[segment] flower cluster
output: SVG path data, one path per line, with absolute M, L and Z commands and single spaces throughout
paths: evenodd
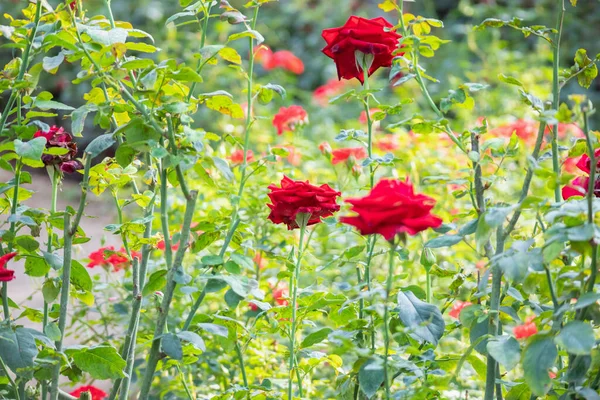
M 46 132 L 39 130 L 34 134 L 34 138 L 42 137 L 46 139 L 46 149 L 57 148 L 65 149 L 63 154 L 59 154 L 55 155 L 51 154 L 42 154 L 42 162 L 48 166 L 54 166 L 64 173 L 72 173 L 83 168 L 82 163 L 76 159 L 77 153 L 77 144 L 73 141 L 73 137 L 61 127 L 53 126 Z
M 577 168 L 587 174 L 588 176 L 580 176 L 575 178 L 570 185 L 563 187 L 562 192 L 562 197 L 566 200 L 574 196 L 584 196 L 587 194 L 589 186 L 589 176 L 591 170 L 591 161 L 588 155 L 584 153 L 576 164 Z M 594 196 L 600 197 L 600 181 L 596 180 L 594 183 Z M 595 149 L 594 157 L 597 161 L 596 171 L 600 162 L 600 149 Z
M 107 268 L 111 268 L 115 272 L 128 268 L 130 265 L 130 260 L 124 248 L 119 249 L 117 252 L 113 246 L 107 246 L 90 253 L 88 257 L 90 261 L 87 265 L 88 268 L 93 268 L 97 266 L 101 266 Z M 136 258 L 141 259 L 141 253 L 133 251 L 131 253 L 132 258 Z

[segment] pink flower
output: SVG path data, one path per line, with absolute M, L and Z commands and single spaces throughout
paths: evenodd
M 460 301 L 456 300 L 453 304 L 451 309 L 449 313 L 449 316 L 453 318 L 458 319 L 461 311 L 466 307 L 472 305 L 472 303 L 467 301 L 465 302 Z

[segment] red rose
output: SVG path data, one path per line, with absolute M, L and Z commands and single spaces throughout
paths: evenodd
M 277 68 L 281 68 L 298 75 L 304 73 L 304 65 L 301 59 L 299 58 L 289 50 L 282 50 L 274 52 L 264 45 L 255 50 L 255 59 L 261 63 L 265 70 L 271 70 Z
M 538 331 L 536 324 L 533 321 L 533 317 L 529 317 L 524 324 L 513 327 L 513 333 L 516 339 L 522 339 L 527 338 L 537 333 Z
M 301 106 L 293 105 L 289 107 L 281 107 L 278 113 L 274 116 L 272 123 L 277 129 L 278 136 L 284 133 L 282 132 L 288 131 L 293 132 L 296 126 L 304 124 L 308 121 L 308 114 Z
M 317 103 L 322 106 L 326 106 L 329 100 L 329 97 L 334 96 L 338 94 L 344 89 L 345 83 L 336 79 L 332 79 L 323 85 L 316 88 L 313 93 L 313 100 Z
M 273 184 L 268 187 L 271 191 L 268 195 L 272 203 L 267 206 L 272 210 L 268 218 L 274 223 L 278 224 L 283 223 L 287 225 L 289 230 L 299 228 L 296 219 L 297 214 L 302 213 L 311 214 L 307 225 L 312 225 L 320 222 L 322 217 L 328 217 L 341 208 L 336 202 L 336 198 L 342 194 L 334 190 L 326 184 L 319 186 L 312 185 L 308 182 L 296 181 L 284 176 L 279 187 Z
M 6 268 L 6 263 L 7 265 L 8 261 L 15 257 L 18 254 L 15 252 L 11 252 L 13 253 L 8 253 L 0 257 L 0 282 L 7 282 L 11 281 L 15 279 L 14 272 L 13 270 L 10 270 Z
M 358 215 L 349 217 L 342 217 L 339 221 L 356 227 L 363 235 L 380 234 L 387 240 L 393 239 L 395 235 L 406 232 L 412 236 L 429 228 L 435 228 L 441 226 L 442 220 L 429 212 L 435 204 L 435 200 L 422 194 L 415 194 L 412 184 L 408 181 L 404 182 L 397 180 L 382 180 L 375 186 L 367 196 L 359 199 L 348 199 L 347 202 L 353 205 L 352 210 Z
M 570 185 L 563 187 L 562 192 L 562 196 L 564 200 L 574 196 L 585 196 L 587 193 L 589 185 L 589 177 L 583 176 L 579 176 L 572 181 Z M 577 168 L 589 175 L 590 171 L 590 164 L 591 160 L 587 154 L 584 154 L 576 164 Z M 596 197 L 600 197 L 600 181 L 596 181 L 594 187 L 594 194 Z M 600 149 L 595 149 L 595 157 L 597 161 L 597 165 L 600 165 Z
M 356 78 L 364 84 L 362 66 L 357 62 L 355 52 L 359 52 L 374 56 L 368 72 L 369 76 L 381 67 L 391 67 L 393 58 L 393 53 L 398 47 L 398 41 L 402 36 L 391 29 L 393 25 L 381 17 L 369 20 L 361 17 L 351 16 L 343 27 L 326 29 L 321 33 L 327 44 L 322 51 L 326 55 L 334 60 L 337 68 L 339 79 L 351 79 Z
M 472 303 L 467 301 L 468 302 L 463 302 L 457 300 L 457 301 L 453 303 L 452 307 L 449 313 L 449 316 L 453 318 L 458 319 L 460 315 L 460 312 L 466 307 L 472 305 Z
M 34 138 L 42 137 L 46 139 L 46 148 L 62 148 L 67 150 L 66 154 L 59 155 L 43 154 L 41 159 L 44 164 L 48 166 L 54 165 L 58 167 L 62 172 L 71 173 L 83 168 L 82 162 L 76 160 L 77 152 L 77 145 L 70 134 L 64 131 L 62 127 L 53 126 L 46 132 L 39 130 L 34 134 Z
M 365 159 L 368 155 L 366 149 L 363 147 L 357 147 L 355 148 L 345 148 L 333 150 L 331 154 L 333 156 L 332 160 L 332 164 L 337 164 L 345 161 L 352 157 L 357 160 Z
M 89 268 L 94 268 L 95 266 L 112 267 L 113 272 L 117 272 L 130 266 L 130 261 L 124 248 L 117 251 L 116 252 L 113 246 L 106 246 L 108 247 L 103 247 L 91 253 L 88 257 L 90 261 L 87 266 Z M 132 250 L 131 257 L 141 259 L 141 253 L 133 251 Z
M 92 400 L 103 400 L 109 395 L 103 391 L 102 390 L 91 385 L 85 385 L 87 386 L 82 386 L 76 389 L 69 393 L 72 396 L 79 398 L 79 396 L 83 393 L 88 392 L 91 394 Z
M 242 164 L 244 159 L 244 152 L 241 148 L 232 152 L 230 158 L 233 164 Z M 246 154 L 246 159 L 248 163 L 252 163 L 254 160 L 254 154 L 252 150 L 248 150 Z

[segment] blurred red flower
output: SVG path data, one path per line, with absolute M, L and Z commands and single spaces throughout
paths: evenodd
M 524 339 L 529 337 L 537 333 L 538 331 L 536 324 L 533 321 L 533 317 L 529 317 L 524 324 L 513 327 L 513 333 L 516 339 Z
M 83 393 L 88 392 L 92 395 L 92 400 L 103 400 L 109 395 L 103 391 L 102 390 L 91 385 L 85 385 L 87 386 L 82 386 L 76 389 L 69 393 L 72 396 L 74 396 L 78 398 Z
M 302 125 L 308 122 L 308 114 L 301 106 L 293 105 L 289 107 L 281 107 L 278 113 L 274 117 L 272 122 L 274 127 L 276 127 L 278 135 L 284 134 L 282 132 L 288 131 L 293 132 L 297 125 Z
M 367 121 L 367 116 L 366 111 L 363 110 L 360 115 L 359 118 L 359 122 L 363 124 L 365 124 L 369 121 Z M 376 113 L 382 111 L 378 108 L 373 108 L 369 109 L 369 115 L 372 119 L 372 116 Z
M 241 149 L 237 149 L 239 150 L 236 150 L 231 153 L 230 160 L 235 164 L 242 164 L 244 160 L 244 151 Z M 248 150 L 246 154 L 246 159 L 248 163 L 250 163 L 254 161 L 254 154 L 252 150 Z
M 342 91 L 345 86 L 345 82 L 334 79 L 332 79 L 323 85 L 316 88 L 313 93 L 313 100 L 318 104 L 322 106 L 328 105 L 329 98 L 338 94 Z
M 345 201 L 353 205 L 352 210 L 358 215 L 339 218 L 341 222 L 356 227 L 363 235 L 380 234 L 387 240 L 392 240 L 398 233 L 406 233 L 413 235 L 429 228 L 437 228 L 442 224 L 442 220 L 430 213 L 435 204 L 435 200 L 422 194 L 415 194 L 411 183 L 397 180 L 380 180 L 368 195 L 362 198 L 350 199 Z
M 356 59 L 356 52 L 374 56 L 368 72 L 369 76 L 381 67 L 390 67 L 394 56 L 393 52 L 398 48 L 398 41 L 402 36 L 392 30 L 394 26 L 383 18 L 366 19 L 352 15 L 342 27 L 326 29 L 322 31 L 322 35 L 328 45 L 322 50 L 324 54 L 333 59 L 336 65 L 339 79 L 349 79 L 357 78 L 360 82 L 364 83 L 362 67 Z
M 91 253 L 88 257 L 90 261 L 87 265 L 88 268 L 93 268 L 97 266 L 108 267 L 112 267 L 113 271 L 116 272 L 129 267 L 130 261 L 123 247 L 116 252 L 113 246 L 106 246 L 108 247 L 103 247 Z M 131 251 L 131 257 L 141 259 L 141 253 L 133 251 Z
M 355 148 L 345 148 L 333 150 L 331 154 L 333 156 L 332 160 L 332 164 L 337 164 L 345 161 L 352 157 L 357 160 L 365 159 L 368 155 L 366 149 L 363 147 L 357 147 Z
M 304 73 L 304 65 L 301 59 L 296 56 L 295 54 L 288 50 L 282 50 L 273 52 L 266 46 L 262 45 L 255 49 L 255 59 L 260 62 L 263 67 L 267 70 L 271 70 L 277 68 L 281 68 L 298 75 Z
M 451 310 L 449 312 L 449 316 L 453 318 L 458 319 L 461 311 L 466 307 L 472 305 L 472 303 L 467 301 L 463 302 L 458 300 L 453 303 Z
M 339 211 L 340 207 L 336 202 L 336 198 L 342 194 L 334 190 L 328 185 L 315 186 L 306 181 L 296 181 L 284 176 L 279 187 L 273 183 L 268 187 L 271 191 L 268 195 L 272 204 L 267 205 L 272 210 L 268 217 L 273 223 L 278 224 L 283 223 L 287 225 L 289 230 L 299 228 L 296 219 L 297 214 L 302 213 L 311 214 L 307 225 L 312 225 L 320 222 L 322 218 L 332 216 L 334 212 Z

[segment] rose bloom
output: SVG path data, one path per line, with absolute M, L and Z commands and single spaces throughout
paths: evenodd
M 313 93 L 313 100 L 318 104 L 322 106 L 328 105 L 329 98 L 341 93 L 341 92 L 345 86 L 345 82 L 334 79 L 332 79 L 323 85 L 316 88 Z
M 301 106 L 293 105 L 289 107 L 281 107 L 278 113 L 274 117 L 272 122 L 274 127 L 276 127 L 278 135 L 282 134 L 286 131 L 293 132 L 296 126 L 304 124 L 308 122 L 308 114 Z
M 88 268 L 93 268 L 97 266 L 108 267 L 112 267 L 113 271 L 117 272 L 130 266 L 130 261 L 123 247 L 118 251 L 115 251 L 114 246 L 106 246 L 108 247 L 103 247 L 91 253 L 88 257 L 90 261 L 87 265 Z M 131 251 L 131 257 L 140 259 L 141 255 L 139 252 Z
M 408 181 L 390 180 L 384 179 L 377 183 L 368 195 L 362 198 L 349 199 L 345 201 L 353 205 L 352 210 L 358 215 L 339 218 L 341 222 L 356 227 L 363 235 L 380 234 L 387 240 L 392 240 L 398 233 L 406 233 L 413 235 L 429 228 L 438 228 L 442 223 L 441 219 L 431 214 L 431 210 L 435 204 L 435 200 L 423 194 L 415 194 L 412 184 Z
M 363 110 L 360 115 L 359 118 L 359 122 L 363 124 L 365 124 L 369 121 L 367 121 L 367 116 L 366 111 Z M 378 108 L 373 108 L 369 109 L 369 115 L 372 119 L 372 116 L 376 113 L 382 111 Z
M 536 140 L 539 127 L 539 122 L 530 120 L 521 119 L 508 124 L 502 125 L 489 131 L 490 134 L 494 136 L 505 137 L 512 137 L 513 132 L 521 139 L 528 143 L 534 143 Z M 576 124 L 570 123 L 558 123 L 558 137 L 562 139 L 566 138 L 570 134 L 577 137 L 583 137 L 583 132 Z M 552 126 L 546 126 L 544 134 L 549 136 L 552 132 Z
M 41 159 L 44 164 L 48 166 L 54 165 L 61 171 L 67 173 L 73 173 L 78 170 L 83 168 L 81 162 L 75 159 L 77 155 L 77 144 L 73 140 L 72 136 L 61 127 L 52 126 L 47 132 L 42 131 L 38 131 L 34 134 L 34 138 L 43 137 L 46 139 L 46 148 L 62 148 L 67 149 L 67 153 L 60 155 L 43 154 Z
M 10 270 L 6 268 L 6 264 L 13 258 L 18 254 L 16 252 L 12 252 L 4 255 L 0 257 L 0 282 L 7 282 L 11 281 L 15 278 L 14 274 L 14 270 Z
M 244 152 L 242 149 L 238 149 L 231 153 L 230 160 L 235 164 L 242 164 L 244 159 Z M 246 160 L 249 164 L 250 163 L 254 161 L 254 154 L 252 150 L 248 150 L 246 154 Z
M 268 217 L 275 224 L 285 223 L 289 230 L 299 228 L 296 219 L 297 214 L 301 213 L 310 214 L 307 225 L 312 225 L 320 222 L 322 218 L 332 216 L 334 212 L 339 211 L 340 207 L 335 200 L 342 194 L 334 190 L 328 185 L 315 186 L 306 181 L 295 181 L 285 176 L 283 177 L 280 187 L 272 183 L 268 188 L 272 191 L 268 195 L 272 204 L 267 204 L 271 211 Z
M 461 311 L 466 307 L 472 305 L 472 303 L 467 301 L 466 302 L 458 301 L 458 300 L 453 303 L 451 310 L 449 312 L 449 316 L 453 318 L 458 319 Z
M 571 183 L 571 184 L 562 188 L 562 196 L 564 200 L 566 200 L 574 196 L 585 196 L 587 193 L 589 185 L 589 181 L 590 165 L 591 161 L 588 155 L 584 153 L 575 166 L 589 176 L 580 176 L 575 178 Z M 600 180 L 596 180 L 594 187 L 594 197 L 600 197 Z M 596 149 L 594 155 L 597 161 L 597 165 L 596 169 L 597 171 L 600 164 L 600 149 Z
M 365 159 L 368 155 L 366 149 L 363 147 L 357 147 L 355 148 L 345 148 L 333 150 L 331 154 L 333 156 L 332 160 L 332 164 L 337 164 L 345 161 L 352 157 L 357 160 Z
M 91 385 L 85 385 L 87 386 L 82 386 L 76 389 L 69 393 L 72 396 L 79 398 L 79 396 L 83 393 L 88 392 L 91 394 L 92 400 L 103 400 L 107 398 L 108 394 L 103 391 L 102 390 Z
M 375 147 L 383 152 L 394 152 L 400 148 L 399 141 L 397 136 L 392 134 L 388 134 L 386 135 L 382 135 L 380 139 L 375 142 Z
M 265 70 L 271 70 L 277 68 L 281 68 L 298 75 L 304 73 L 304 65 L 301 59 L 296 56 L 295 54 L 288 50 L 283 50 L 272 52 L 267 46 L 261 45 L 255 51 L 255 59 L 260 62 Z
M 524 324 L 513 327 L 513 333 L 516 339 L 524 339 L 530 337 L 538 332 L 536 324 L 533 321 L 533 317 L 529 317 Z
M 391 29 L 393 25 L 381 17 L 370 19 L 355 16 L 351 16 L 343 27 L 326 29 L 321 33 L 327 44 L 322 51 L 326 55 L 334 60 L 338 74 L 338 78 L 350 80 L 356 78 L 364 84 L 364 76 L 361 65 L 356 60 L 356 51 L 373 56 L 372 63 L 368 71 L 369 76 L 381 67 L 390 67 L 394 56 L 393 52 L 398 48 L 398 41 L 402 36 Z

